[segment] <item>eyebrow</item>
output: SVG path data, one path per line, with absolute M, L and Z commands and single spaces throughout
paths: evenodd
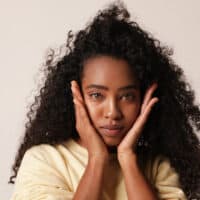
M 89 85 L 85 88 L 88 89 L 92 89 L 92 88 L 105 90 L 109 90 L 109 88 L 105 86 L 101 85 L 93 84 Z M 130 85 L 129 85 L 122 87 L 118 88 L 119 92 L 121 90 L 126 90 L 133 89 L 137 90 L 138 88 L 138 86 L 134 84 Z

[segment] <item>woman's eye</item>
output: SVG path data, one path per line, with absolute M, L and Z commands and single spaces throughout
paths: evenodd
M 88 95 L 93 99 L 97 99 L 95 100 L 100 99 L 103 97 L 101 93 L 92 93 Z
M 129 94 L 125 94 L 121 96 L 121 99 L 124 100 L 134 100 L 135 96 L 133 94 L 127 93 Z

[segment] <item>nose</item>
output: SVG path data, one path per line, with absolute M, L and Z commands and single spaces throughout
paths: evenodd
M 114 99 L 111 99 L 107 101 L 105 107 L 104 111 L 105 109 L 105 118 L 107 118 L 113 120 L 120 120 L 122 117 L 123 116 L 119 105 L 118 106 L 118 102 Z

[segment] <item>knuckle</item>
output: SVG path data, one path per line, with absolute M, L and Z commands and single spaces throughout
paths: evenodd
M 80 133 L 81 132 L 81 128 L 79 126 L 75 129 Z

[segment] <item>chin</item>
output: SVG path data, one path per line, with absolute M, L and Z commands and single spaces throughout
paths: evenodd
M 104 143 L 108 146 L 113 147 L 114 146 L 118 146 L 122 140 L 121 138 L 115 138 L 109 137 L 111 138 L 107 137 L 102 139 L 104 140 Z

